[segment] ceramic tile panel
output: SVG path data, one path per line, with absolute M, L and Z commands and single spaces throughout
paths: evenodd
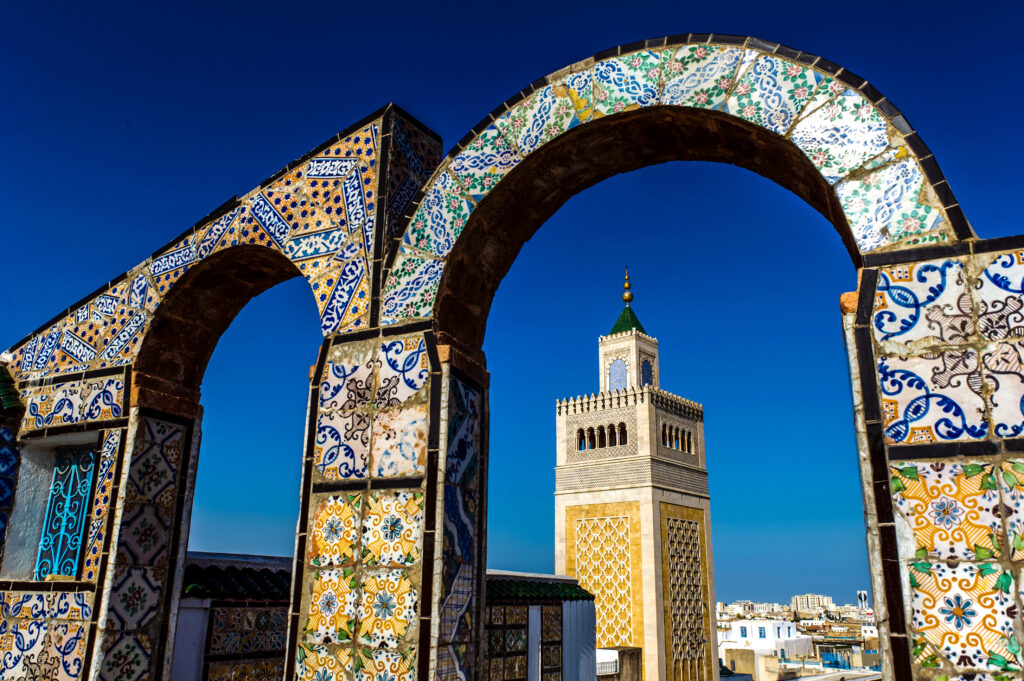
M 487 128 L 460 152 L 451 162 L 449 170 L 461 184 L 469 195 L 477 202 L 481 199 L 522 159 L 515 147 L 514 148 L 494 124 Z
M 443 549 L 452 560 L 465 563 L 474 562 L 477 506 L 477 496 L 474 491 L 446 483 L 444 492 Z
M 594 118 L 657 104 L 661 85 L 661 51 L 644 50 L 611 58 L 595 63 L 593 77 Z
M 303 643 L 298 645 L 296 672 L 296 680 L 301 681 L 342 681 L 347 678 L 346 673 L 352 665 L 351 654 L 348 650 L 340 649 L 333 651 L 322 645 L 312 645 Z
M 120 566 L 115 569 L 114 583 L 111 590 L 107 621 L 108 630 L 132 630 L 141 628 L 159 610 L 161 603 L 162 584 L 165 576 L 163 570 L 145 567 Z
M 523 156 L 527 155 L 565 131 L 579 125 L 576 108 L 565 87 L 557 89 L 550 84 L 532 93 L 499 117 L 495 122 L 504 137 L 513 142 Z
M 973 304 L 968 289 L 964 263 L 959 260 L 943 260 L 895 265 L 879 269 L 872 323 L 875 340 L 908 343 L 927 338 L 946 344 L 965 344 L 974 333 Z
M 985 267 L 975 282 L 975 295 L 979 305 L 978 325 L 980 334 L 988 340 L 1013 340 L 1024 339 L 1024 275 L 1024 251 L 1017 251 L 993 256 L 983 256 L 978 258 Z
M 167 559 L 167 540 L 170 522 L 164 510 L 154 504 L 126 504 L 118 540 L 118 562 L 123 564 L 165 567 Z
M 916 464 L 912 462 L 903 462 L 890 465 L 891 483 L 894 504 L 912 529 L 916 544 L 915 549 L 933 559 L 986 559 L 1002 553 L 1004 538 L 998 484 L 993 465 L 980 463 L 950 463 Z
M 401 409 L 378 412 L 373 422 L 372 455 L 372 464 L 371 471 L 373 477 L 395 477 L 421 475 L 425 472 L 427 444 L 429 425 L 426 405 L 422 404 Z
M 119 429 L 107 432 L 98 457 L 96 475 L 96 488 L 93 498 L 88 529 L 84 544 L 82 579 L 88 581 L 95 581 L 98 575 L 100 558 L 102 551 L 106 521 L 110 505 L 112 488 L 114 480 L 116 460 L 123 431 Z
M 49 614 L 49 605 L 48 601 L 49 593 L 36 591 L 6 591 L 0 593 L 0 617 L 5 618 L 34 619 L 38 620 L 47 618 Z
M 562 610 L 561 605 L 544 605 L 541 610 L 541 641 L 560 641 L 562 638 Z M 547 666 L 556 666 L 554 665 L 544 665 Z
M 5 426 L 0 426 L 0 558 L 2 558 L 7 521 L 12 510 L 18 472 L 20 465 L 20 452 L 16 444 L 16 435 L 13 429 Z
M 99 677 L 102 681 L 140 681 L 148 675 L 152 649 L 150 639 L 143 634 L 123 633 L 119 635 L 109 633 L 104 636 L 103 647 L 103 659 L 100 664 Z
M 415 677 L 415 665 L 416 657 L 412 650 L 400 652 L 395 652 L 387 650 L 360 650 L 359 655 L 359 661 L 355 675 L 355 681 L 413 681 Z
M 46 650 L 51 666 L 54 681 L 71 681 L 82 678 L 83 664 L 86 651 L 87 635 L 87 625 L 80 622 L 51 622 L 48 627 Z
M 195 237 L 190 235 L 163 250 L 150 261 L 148 268 L 131 279 L 129 306 L 141 310 L 153 310 L 158 302 L 167 292 L 198 260 L 195 248 Z M 145 276 L 152 277 L 152 287 Z M 152 292 L 159 294 L 157 299 L 152 298 Z
M 77 621 L 87 621 L 91 619 L 93 612 L 94 593 L 89 592 L 51 592 L 48 602 L 48 608 L 47 617 L 53 619 Z
M 912 598 L 911 628 L 915 635 L 926 642 L 928 648 L 918 655 L 937 654 L 954 664 L 963 667 L 993 669 L 1001 666 L 992 663 L 994 654 L 1008 660 L 1015 658 L 1006 646 L 1013 631 L 1013 621 L 1017 614 L 1016 597 L 1017 585 L 1014 576 L 996 563 L 950 563 L 919 561 L 908 567 Z
M 558 79 L 549 79 L 551 84 L 554 88 L 554 94 L 558 97 L 568 97 L 575 108 L 575 116 L 579 123 L 589 122 L 593 116 L 594 108 L 593 72 L 590 67 L 582 70 L 571 71 Z
M 314 449 L 314 470 L 317 475 L 326 480 L 359 479 L 367 477 L 370 435 L 372 419 L 368 413 L 358 411 L 321 413 L 318 417 Z
M 65 382 L 31 388 L 24 388 L 20 391 L 22 400 L 27 406 L 21 425 L 24 430 L 33 430 L 59 426 L 73 425 L 84 422 L 95 422 L 121 418 L 124 414 L 124 381 L 121 375 Z
M 37 620 L 32 621 L 0 619 L 0 651 L 4 651 L 0 658 L 0 678 L 16 678 L 19 673 L 32 668 L 37 668 L 46 656 L 47 634 L 51 623 Z
M 982 386 L 976 350 L 966 348 L 936 352 L 926 356 L 905 358 L 893 357 L 878 360 L 878 371 L 886 442 L 900 444 L 980 439 L 988 435 L 988 425 L 984 415 L 985 405 L 982 395 Z
M 923 174 L 915 158 L 904 158 L 852 179 L 842 181 L 835 185 L 840 203 L 861 252 L 868 252 L 885 245 L 906 239 L 908 244 L 943 243 L 948 237 L 940 228 L 944 220 L 940 210 L 928 200 L 922 200 L 922 195 L 926 195 Z
M 445 478 L 448 482 L 466 487 L 475 487 L 479 470 L 479 459 L 481 416 L 480 393 L 452 376 L 449 381 L 449 390 L 448 439 L 445 466 Z
M 377 358 L 379 369 L 379 378 L 375 402 L 378 409 L 397 406 L 415 397 L 423 391 L 420 396 L 424 396 L 430 369 L 429 359 L 426 349 L 425 341 L 421 335 L 388 340 L 381 343 Z
M 386 279 L 384 297 L 381 310 L 382 324 L 388 324 L 404 318 L 430 317 L 445 261 L 403 248 L 396 259 Z
M 664 87 L 661 97 L 661 104 L 713 109 L 720 108 L 732 86 L 743 54 L 743 49 L 711 45 L 686 45 L 668 50 L 662 66 Z
M 345 356 L 326 363 L 320 385 L 319 408 L 323 410 L 333 410 L 338 409 L 347 410 L 365 407 L 371 402 L 374 387 L 373 368 L 373 347 L 364 345 L 360 348 L 349 350 Z
M 446 560 L 442 568 L 442 590 L 440 606 L 440 623 L 439 634 L 442 642 L 449 643 L 461 641 L 466 642 L 471 641 L 474 636 L 473 627 L 475 595 L 474 590 L 474 572 L 475 568 L 473 563 L 457 563 Z M 500 620 L 496 623 L 492 607 L 492 623 L 501 624 Z
M 1024 346 L 1019 342 L 1005 343 L 991 343 L 982 351 L 982 361 L 985 384 L 988 390 L 987 400 L 994 434 L 999 437 L 1019 437 L 1024 431 Z
M 799 121 L 788 136 L 806 155 L 828 182 L 833 184 L 874 157 L 886 150 L 889 144 L 886 120 L 865 98 L 855 91 L 848 89 Z
M 813 69 L 772 56 L 765 55 L 755 60 L 740 78 L 724 106 L 724 110 L 781 135 L 787 132 L 822 82 L 824 76 Z
M 462 192 L 461 186 L 446 172 L 436 179 L 430 189 L 427 190 L 415 212 L 403 239 L 404 243 L 426 253 L 439 257 L 444 257 L 449 253 L 465 226 L 475 206 Z
M 1015 561 L 1024 559 L 1024 460 L 1018 459 L 1013 459 L 997 464 L 994 473 L 1001 495 L 1001 515 L 1005 518 L 1008 534 L 1007 540 L 1009 557 Z
M 358 609 L 358 643 L 376 648 L 394 649 L 404 641 L 406 633 L 416 620 L 418 591 L 409 578 L 408 574 L 402 570 L 383 570 L 371 572 L 364 572 L 360 583 L 361 597 Z
M 313 284 L 318 304 L 322 304 L 321 313 L 321 326 L 325 335 L 338 330 L 342 327 L 353 328 L 366 325 L 355 323 L 364 316 L 368 297 L 368 289 L 366 265 L 362 257 L 348 261 Z
M 308 618 L 305 625 L 304 636 L 305 640 L 312 643 L 338 643 L 352 640 L 355 632 L 358 605 L 362 595 L 351 569 L 339 568 L 314 571 L 308 608 Z
M 359 493 L 348 493 L 339 495 L 322 497 L 316 504 L 312 516 L 311 546 L 309 552 L 309 563 L 317 567 L 354 564 L 358 557 L 357 552 L 360 545 L 360 521 L 363 500 Z
M 437 670 L 434 681 L 461 681 L 471 678 L 472 674 L 469 670 L 469 664 L 474 658 L 475 647 L 470 644 L 460 643 L 443 645 L 437 647 Z
M 424 500 L 423 494 L 416 492 L 380 492 L 369 492 L 362 525 L 363 565 L 376 565 L 388 567 L 409 567 L 418 561 L 421 553 Z

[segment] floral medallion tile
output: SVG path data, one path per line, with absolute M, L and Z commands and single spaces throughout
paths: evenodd
M 771 56 L 762 56 L 755 61 L 740 78 L 724 107 L 726 111 L 779 134 L 786 133 L 822 81 L 821 74 L 812 69 Z
M 415 677 L 415 658 L 414 648 L 401 653 L 387 650 L 360 650 L 355 677 L 355 681 L 413 681 Z
M 427 406 L 422 404 L 416 406 L 377 413 L 373 423 L 372 460 L 372 476 L 377 477 L 392 477 L 422 474 L 425 469 L 428 429 Z
M 144 625 L 159 608 L 161 599 L 163 574 L 152 568 L 123 566 L 116 569 L 115 579 L 110 596 L 107 623 L 109 629 L 122 630 L 137 629 Z
M 922 199 L 924 176 L 914 158 L 905 158 L 854 179 L 841 181 L 836 186 L 836 191 L 846 218 L 861 252 L 867 252 L 908 237 L 924 236 L 938 229 L 943 218 L 940 211 Z
M 314 451 L 314 470 L 326 480 L 361 479 L 367 476 L 371 416 L 363 411 L 321 413 L 318 417 Z
M 1019 560 L 1024 559 L 1024 460 L 1011 460 L 1000 463 L 997 473 L 998 481 L 1001 487 L 1003 506 L 1007 523 L 1012 560 Z
M 799 121 L 794 127 L 789 137 L 815 165 L 829 183 L 834 183 L 888 148 L 887 124 L 881 114 L 863 97 L 852 90 L 846 90 L 843 94 L 833 99 Z
M 351 641 L 355 628 L 355 620 L 360 593 L 351 569 L 341 568 L 339 569 L 319 570 L 313 575 L 308 617 L 304 630 L 305 640 L 315 643 L 337 643 Z
M 556 82 L 552 82 L 554 93 L 557 97 L 568 97 L 572 102 L 576 110 L 576 117 L 582 124 L 591 120 L 594 110 L 593 101 L 593 73 L 591 69 L 586 70 L 569 73 Z
M 989 389 L 988 400 L 994 435 L 1001 437 L 1019 437 L 1024 430 L 1024 345 L 1018 342 L 1008 343 L 993 343 L 983 350 L 982 358 L 985 384 Z
M 103 681 L 139 681 L 147 676 L 151 657 L 151 649 L 148 637 L 141 635 L 136 636 L 129 633 L 123 633 L 108 647 L 104 640 L 104 656 L 100 668 L 99 678 Z
M 1013 621 L 1017 614 L 1015 579 L 997 563 L 933 563 L 920 560 L 909 567 L 909 579 L 913 595 L 911 624 L 916 636 L 925 641 L 931 649 L 957 666 L 992 669 L 1000 667 L 999 660 L 1014 659 L 1007 647 L 1008 638 L 1013 635 Z
M 722 105 L 733 82 L 743 54 L 742 49 L 709 45 L 688 45 L 677 48 L 671 57 L 663 60 L 663 76 L 665 83 L 661 98 L 661 104 L 714 109 Z
M 975 296 L 979 304 L 979 332 L 988 340 L 1024 339 L 1024 250 L 999 255 L 987 263 L 976 284 Z
M 618 113 L 656 104 L 659 96 L 660 82 L 660 63 L 661 53 L 654 51 L 641 51 L 630 54 L 610 58 L 595 64 L 593 80 L 593 94 L 595 106 L 594 117 Z
M 167 536 L 169 522 L 161 508 L 151 504 L 140 504 L 126 507 L 118 542 L 118 553 L 127 564 L 157 566 L 166 563 Z
M 449 174 L 445 173 L 442 177 L 449 177 L 448 184 L 452 186 L 451 190 L 444 189 L 439 180 L 428 190 L 416 210 L 403 238 L 403 242 L 421 251 L 440 257 L 446 256 L 467 223 L 474 206 L 461 192 L 461 185 L 451 179 Z
M 444 268 L 444 260 L 425 256 L 403 248 L 392 267 L 385 282 L 385 290 L 381 313 L 383 324 L 395 323 L 399 319 L 426 317 L 431 316 L 440 278 Z
M 314 511 L 311 536 L 310 563 L 318 567 L 333 565 L 347 565 L 356 561 L 356 549 L 359 544 L 359 528 L 362 499 L 358 493 L 326 497 L 321 500 Z
M 373 370 L 372 349 L 364 348 L 362 352 L 354 349 L 352 356 L 346 357 L 338 361 L 331 361 L 326 363 L 320 387 L 319 405 L 321 410 L 340 409 L 353 409 L 363 407 L 370 403 L 373 392 Z
M 481 199 L 522 159 L 518 153 L 495 126 L 491 125 L 479 135 L 452 160 L 449 169 L 464 187 L 466 192 L 477 202 Z
M 364 551 L 364 564 L 397 567 L 411 566 L 419 559 L 423 519 L 423 494 L 410 492 L 372 492 L 368 499 L 368 504 L 362 526 L 362 544 Z
M 525 156 L 567 130 L 579 124 L 575 107 L 567 92 L 560 97 L 553 86 L 549 85 L 534 92 L 518 103 L 496 120 L 496 124 L 505 137 L 515 143 L 521 154 Z
M 388 570 L 364 575 L 362 583 L 362 598 L 358 609 L 359 625 L 358 632 L 359 642 L 377 648 L 396 648 L 416 618 L 417 591 L 410 581 L 406 572 L 402 570 Z
M 397 406 L 410 399 L 424 388 L 429 377 L 430 367 L 425 341 L 422 335 L 383 341 L 377 357 L 379 368 L 379 381 L 375 400 L 377 408 L 384 408 Z
M 973 305 L 967 288 L 963 261 L 945 260 L 920 263 L 903 264 L 880 269 L 873 314 L 874 337 L 879 341 L 896 341 L 904 343 L 929 338 L 947 344 L 965 344 L 974 332 Z
M 890 465 L 891 487 L 894 503 L 913 530 L 917 552 L 936 559 L 986 559 L 1000 554 L 1003 532 L 1001 516 L 1006 515 L 1000 503 L 996 479 L 991 465 L 939 463 L 925 465 L 906 462 Z
M 332 653 L 326 646 L 300 643 L 297 651 L 296 678 L 300 681 L 343 681 L 348 678 L 346 674 L 351 665 L 351 653 L 345 649 L 338 649 Z
M 977 354 L 973 349 L 965 348 L 958 350 L 949 350 L 920 357 L 900 358 L 884 358 L 878 362 L 880 394 L 886 441 L 892 443 L 909 444 L 985 438 L 989 429 L 984 417 L 984 403 Z

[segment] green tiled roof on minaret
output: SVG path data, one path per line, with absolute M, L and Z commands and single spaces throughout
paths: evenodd
M 620 333 L 635 329 L 647 335 L 645 330 L 637 317 L 630 307 L 630 303 L 633 299 L 633 295 L 630 290 L 631 288 L 627 266 L 623 287 L 624 291 L 622 297 L 625 307 L 611 330 L 609 335 Z

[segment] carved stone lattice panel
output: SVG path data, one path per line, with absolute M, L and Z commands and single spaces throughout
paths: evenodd
M 598 647 L 631 646 L 632 618 L 631 573 L 629 519 L 625 517 L 605 517 L 601 518 L 581 518 L 576 521 L 576 551 L 577 577 L 581 586 L 595 595 Z
M 702 581 L 702 564 L 699 534 L 700 526 L 698 522 L 676 518 L 667 518 L 667 546 L 669 569 L 668 579 L 669 583 L 668 608 L 671 621 L 671 646 L 673 654 L 673 663 L 703 658 L 705 649 L 706 639 L 703 626 Z

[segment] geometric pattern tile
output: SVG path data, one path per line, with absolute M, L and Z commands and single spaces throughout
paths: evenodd
M 139 628 L 160 608 L 160 602 L 162 577 L 152 568 L 125 566 L 117 569 L 118 575 L 112 588 L 108 613 L 108 628 L 126 630 Z

